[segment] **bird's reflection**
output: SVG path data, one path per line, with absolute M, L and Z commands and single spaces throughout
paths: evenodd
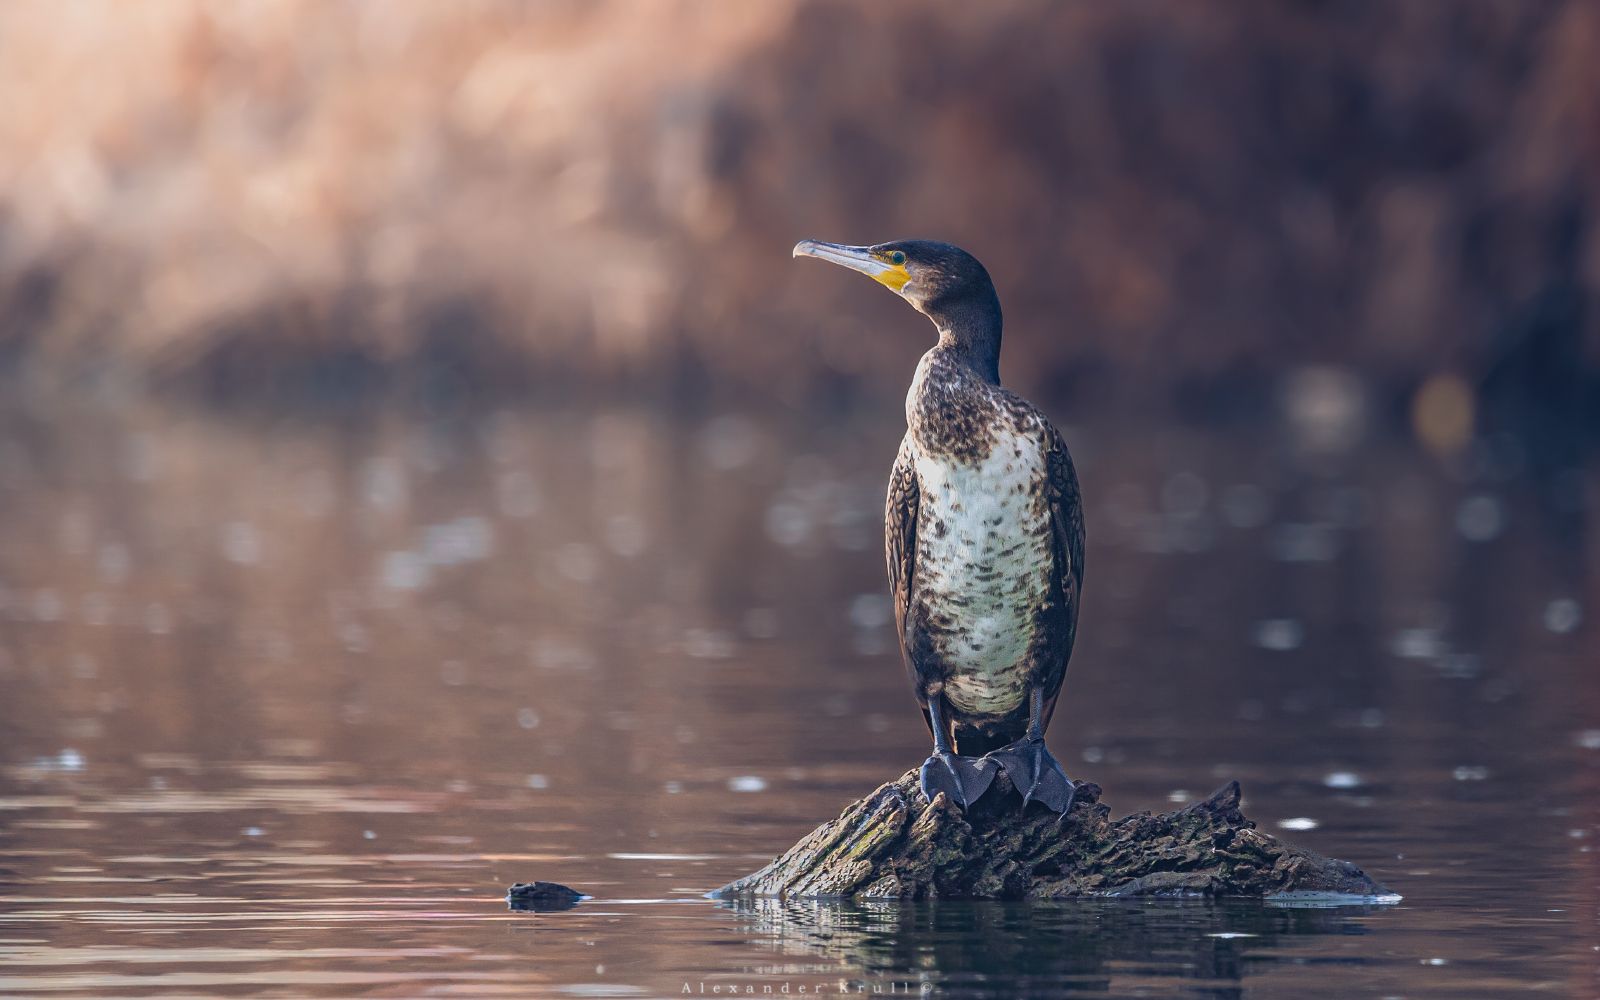
M 1252 965 L 1272 962 L 1289 937 L 1362 934 L 1381 908 L 1368 906 L 1292 907 L 1254 901 L 1094 900 L 1063 902 L 996 902 L 940 901 L 918 903 L 744 899 L 720 903 L 736 914 L 741 932 L 788 955 L 831 959 L 873 975 L 927 979 L 948 986 L 994 980 L 1015 983 L 1021 970 L 1045 996 L 1048 982 L 1080 989 L 1109 985 L 1115 976 L 1170 977 L 1217 982 L 1229 996 L 1228 983 L 1240 984 Z

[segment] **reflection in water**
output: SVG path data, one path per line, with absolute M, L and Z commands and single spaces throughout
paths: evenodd
M 1363 935 L 1378 907 L 1292 908 L 1259 903 L 1090 901 L 1078 903 L 979 903 L 947 901 L 936 904 L 747 901 L 725 903 L 741 916 L 740 929 L 774 945 L 786 954 L 842 959 L 866 976 L 892 979 L 911 970 L 952 990 L 1004 983 L 1031 996 L 1071 995 L 1084 990 L 1106 990 L 1117 977 L 1191 980 L 1213 995 L 1241 986 L 1249 966 L 1272 962 L 1287 940 L 1313 935 Z
M 1101 784 L 1114 811 L 1169 807 L 1239 777 L 1251 816 L 1370 871 L 1406 898 L 1388 912 L 1172 905 L 721 908 L 700 894 L 750 870 L 925 752 L 884 604 L 878 523 L 884 467 L 899 435 L 896 413 L 841 416 L 819 426 L 790 416 L 669 417 L 643 408 L 267 424 L 187 410 L 0 414 L 0 992 L 55 995 L 678 995 L 684 982 L 777 984 L 796 976 L 927 979 L 950 996 L 1139 991 L 1151 996 L 1499 997 L 1535 986 L 1559 996 L 1595 994 L 1600 693 L 1592 661 L 1598 550 L 1584 520 L 1593 468 L 1530 474 L 1503 442 L 1442 465 L 1399 440 L 1329 441 L 1172 427 L 1079 428 L 1072 433 L 1090 516 L 1089 606 L 1053 737 L 1070 769 Z M 565 913 L 507 913 L 506 885 L 555 879 L 596 897 Z

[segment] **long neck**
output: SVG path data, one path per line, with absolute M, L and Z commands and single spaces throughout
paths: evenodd
M 939 331 L 939 347 L 970 368 L 986 381 L 998 385 L 1000 380 L 998 368 L 1002 329 L 1002 314 L 997 296 L 991 288 L 948 302 L 939 302 L 937 310 L 930 310 L 929 314 Z

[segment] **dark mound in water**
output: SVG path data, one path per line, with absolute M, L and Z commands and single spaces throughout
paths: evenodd
M 515 883 L 507 889 L 507 902 L 510 910 L 544 912 L 571 909 L 586 896 L 562 884 L 542 881 Z
M 1188 896 L 1266 898 L 1304 894 L 1374 898 L 1392 894 L 1354 865 L 1299 849 L 1262 832 L 1240 811 L 1241 786 L 1231 781 L 1204 800 L 1167 814 L 1139 813 L 1112 821 L 1097 784 L 1082 782 L 1070 811 L 1062 818 L 1036 804 L 1020 810 L 1020 797 L 1001 774 L 992 790 L 965 815 L 939 794 L 931 804 L 920 793 L 917 771 L 911 771 L 848 807 L 837 819 L 823 824 L 766 867 L 715 891 L 716 897 L 802 897 L 1030 899 L 1135 896 Z

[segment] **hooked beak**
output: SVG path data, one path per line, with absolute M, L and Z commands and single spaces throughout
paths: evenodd
M 899 293 L 911 279 L 904 264 L 893 264 L 883 259 L 869 247 L 844 245 L 814 240 L 804 240 L 794 245 L 793 257 L 810 256 L 861 272 Z

